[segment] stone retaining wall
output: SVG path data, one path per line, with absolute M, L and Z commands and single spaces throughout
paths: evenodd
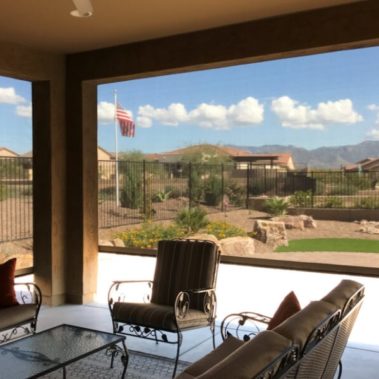
M 348 221 L 364 220 L 375 221 L 379 221 L 379 209 L 351 209 L 329 208 L 289 208 L 288 213 L 292 215 L 296 215 L 305 214 L 313 217 L 314 219 L 319 220 Z

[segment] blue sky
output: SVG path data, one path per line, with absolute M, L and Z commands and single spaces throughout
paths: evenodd
M 140 150 L 147 152 L 161 152 L 197 143 L 209 143 L 257 146 L 268 144 L 294 145 L 310 149 L 325 146 L 354 144 L 367 140 L 379 139 L 379 77 L 377 73 L 379 57 L 379 47 L 346 51 L 210 70 L 127 81 L 99 86 L 98 91 L 99 112 L 98 133 L 99 144 L 110 151 L 114 151 L 113 92 L 117 90 L 119 103 L 132 113 L 137 126 L 135 138 L 119 137 L 119 151 Z M 6 146 L 22 153 L 31 149 L 31 120 L 29 111 L 31 91 L 29 83 L 0 77 L 0 146 Z

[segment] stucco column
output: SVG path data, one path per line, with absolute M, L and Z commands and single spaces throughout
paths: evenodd
M 84 303 L 92 301 L 96 291 L 97 277 L 98 244 L 97 199 L 97 88 L 95 84 L 80 81 L 69 75 L 67 82 L 66 113 L 67 121 L 67 238 L 66 263 L 66 301 L 70 303 Z

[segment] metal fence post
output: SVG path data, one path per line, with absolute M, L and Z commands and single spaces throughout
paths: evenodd
M 249 191 L 250 185 L 249 187 L 250 181 L 250 172 L 251 166 L 252 165 L 248 164 L 246 172 L 246 209 L 249 209 Z
M 224 165 L 225 164 L 221 163 L 221 200 L 222 198 L 221 205 L 221 210 L 223 213 L 224 209 Z
M 146 217 L 146 162 L 147 161 L 143 160 L 143 213 Z
M 188 187 L 189 205 L 189 209 L 193 208 L 192 207 L 192 164 L 190 161 L 188 164 L 188 171 L 189 175 L 188 182 Z

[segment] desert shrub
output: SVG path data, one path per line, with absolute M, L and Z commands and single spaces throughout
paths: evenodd
M 4 185 L 0 185 L 0 201 L 1 201 L 5 200 L 8 196 L 6 187 Z
M 117 233 L 114 238 L 119 238 L 123 240 L 126 247 L 149 248 L 153 248 L 157 247 L 158 241 L 164 239 L 169 239 L 180 238 L 185 236 L 184 230 L 180 227 L 174 224 L 167 226 L 166 227 L 160 224 L 155 224 L 150 222 L 146 222 L 139 228 L 133 229 L 129 229 L 125 231 Z
M 343 207 L 343 203 L 342 199 L 336 196 L 329 196 L 322 205 L 322 207 L 327 208 L 341 208 Z
M 329 193 L 331 195 L 354 195 L 358 192 L 358 188 L 357 186 L 346 183 L 341 183 L 334 185 L 330 188 Z
M 219 221 L 215 221 L 217 222 L 211 222 L 207 225 L 206 229 L 206 233 L 214 235 L 217 239 L 221 239 L 230 237 L 241 236 L 247 236 L 247 232 L 242 229 L 231 224 L 225 222 Z
M 269 213 L 276 216 L 286 214 L 289 204 L 287 200 L 283 198 L 277 197 L 274 197 L 267 199 L 264 204 L 264 207 L 268 213 Z
M 190 175 L 189 180 L 188 191 L 186 195 L 191 198 L 191 200 L 197 203 L 199 203 L 203 195 L 203 182 L 196 168 L 193 168 Z
M 228 197 L 229 200 L 232 205 L 239 207 L 243 205 L 246 199 L 246 191 L 245 187 L 238 185 L 238 183 L 232 181 L 227 184 L 225 188 L 225 193 Z
M 23 197 L 24 196 L 32 196 L 33 194 L 33 187 L 31 186 L 27 186 L 23 188 L 21 193 Z
M 115 195 L 115 187 L 113 186 L 110 186 L 102 188 L 99 191 L 99 200 L 108 200 L 113 199 L 113 198 Z
M 141 206 L 143 198 L 142 183 L 142 172 L 129 164 L 131 162 L 125 162 L 126 164 L 122 165 L 122 170 L 124 177 L 123 187 L 120 194 L 120 202 L 121 206 L 133 209 L 137 209 Z
M 374 197 L 369 197 L 365 198 L 362 198 L 355 202 L 355 206 L 356 208 L 369 209 L 378 209 L 379 207 L 379 199 Z
M 305 207 L 311 207 L 312 205 L 312 192 L 313 191 L 310 190 L 306 191 L 296 191 L 289 199 L 290 206 L 302 208 Z
M 168 200 L 171 196 L 171 192 L 169 191 L 157 191 L 152 197 L 152 201 L 155 202 L 164 202 Z
M 192 208 L 186 208 L 179 211 L 175 219 L 176 224 L 180 227 L 184 229 L 188 233 L 194 233 L 205 227 L 208 223 L 208 220 L 206 216 L 206 212 L 202 209 L 198 207 Z
M 216 206 L 220 203 L 222 196 L 222 181 L 220 177 L 212 174 L 211 176 L 204 181 L 204 199 L 206 204 L 212 206 Z
M 170 185 L 166 185 L 164 191 L 164 192 L 169 193 L 170 193 L 170 198 L 176 199 L 182 196 L 182 190 L 180 188 Z

